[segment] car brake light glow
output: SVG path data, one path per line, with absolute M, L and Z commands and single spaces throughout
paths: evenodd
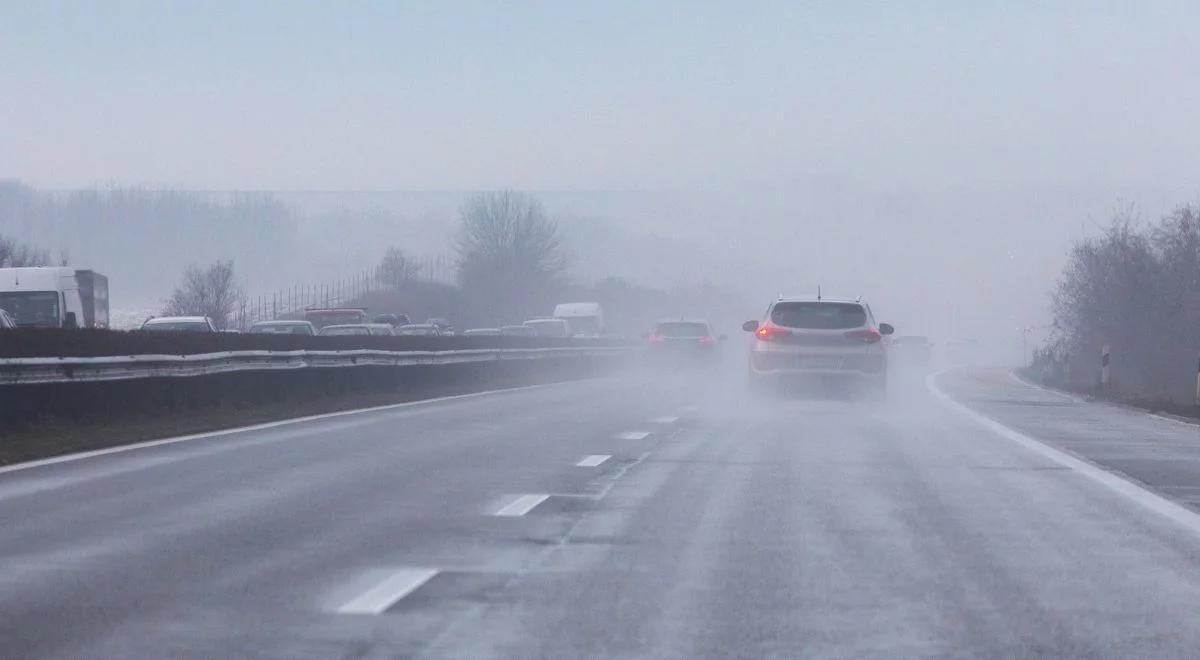
M 771 341 L 773 337 L 777 336 L 783 333 L 783 331 L 775 326 L 767 325 L 761 325 L 755 332 L 755 337 L 760 340 L 767 341 Z
M 661 335 L 656 333 L 649 335 L 648 340 L 653 343 L 661 343 L 665 341 L 665 337 Z
M 711 336 L 704 336 L 699 339 L 700 344 L 712 344 L 715 342 Z

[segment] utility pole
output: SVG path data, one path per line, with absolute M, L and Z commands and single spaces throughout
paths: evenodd
M 1022 334 L 1022 366 L 1028 368 L 1029 366 L 1027 344 L 1027 340 L 1029 333 L 1033 330 L 1033 326 L 1024 326 L 1019 328 Z

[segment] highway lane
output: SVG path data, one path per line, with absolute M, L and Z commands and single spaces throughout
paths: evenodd
M 622 657 L 1191 657 L 1200 639 L 1200 535 L 938 404 L 913 377 L 887 406 L 822 399 L 752 400 L 735 383 L 703 374 L 661 379 L 632 375 L 334 417 L 0 474 L 0 635 L 8 657 L 503 658 Z M 939 380 L 949 392 L 975 402 L 1032 399 L 1027 387 L 988 377 Z M 1059 428 L 1087 429 L 1092 409 L 1057 408 Z M 1014 426 L 1052 407 L 997 403 Z

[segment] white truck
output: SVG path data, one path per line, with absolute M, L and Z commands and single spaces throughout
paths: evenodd
M 66 328 L 107 328 L 109 324 L 108 282 L 105 276 L 90 270 L 79 270 L 69 267 L 21 267 L 17 268 L 0 268 L 0 307 L 12 317 L 17 327 Z
M 571 336 L 582 337 L 600 337 L 606 333 L 602 306 L 596 302 L 575 302 L 558 304 L 555 308 L 553 316 L 568 322 Z

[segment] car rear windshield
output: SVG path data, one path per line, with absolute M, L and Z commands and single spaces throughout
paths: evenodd
M 354 336 L 369 335 L 369 332 L 367 328 L 329 328 L 327 327 L 320 332 L 321 336 Z
M 318 328 L 330 325 L 338 325 L 364 322 L 366 318 L 365 313 L 357 310 L 351 310 L 347 311 L 307 311 L 304 319 L 309 321 Z
M 285 334 L 308 335 L 312 334 L 308 326 L 299 324 L 282 324 L 278 325 L 257 325 L 251 327 L 250 333 L 255 334 Z
M 780 302 L 775 305 L 771 312 L 771 322 L 776 325 L 790 328 L 813 329 L 845 329 L 863 326 L 868 319 L 863 305 L 853 303 L 815 302 Z
M 659 323 L 656 331 L 659 336 L 674 338 L 699 337 L 704 337 L 709 335 L 707 325 L 703 323 L 684 322 Z
M 211 330 L 207 324 L 202 322 L 163 322 L 161 323 L 152 323 L 143 325 L 142 330 L 156 332 L 209 332 Z

